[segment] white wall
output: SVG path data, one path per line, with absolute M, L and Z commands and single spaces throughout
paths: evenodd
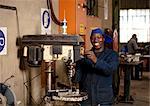
M 41 8 L 45 8 L 47 7 L 46 2 L 46 0 L 0 0 L 0 4 L 3 5 L 14 6 L 17 8 L 19 20 L 19 28 L 20 34 L 18 34 L 17 24 L 16 17 L 16 12 L 11 10 L 3 9 L 0 8 L 0 27 L 7 27 L 7 39 L 8 43 L 7 48 L 7 55 L 0 56 L 0 83 L 5 81 L 6 79 L 12 75 L 16 76 L 15 77 L 8 80 L 6 84 L 11 86 L 10 89 L 12 89 L 16 96 L 17 101 L 21 101 L 21 104 L 18 106 L 25 106 L 25 101 L 26 91 L 27 93 L 26 88 L 23 83 L 27 81 L 26 74 L 27 76 L 28 71 L 21 71 L 19 68 L 19 60 L 17 57 L 17 51 L 18 47 L 16 45 L 16 38 L 19 36 L 21 36 L 29 34 L 40 34 L 41 32 L 41 24 L 40 22 Z M 40 77 L 38 77 L 33 80 L 32 90 L 34 99 L 38 104 L 40 101 Z M 58 0 L 51 0 L 53 1 L 53 5 L 56 16 L 58 15 Z M 56 25 L 52 22 L 52 33 L 58 33 L 58 26 Z M 40 71 L 36 69 L 32 69 L 31 75 L 32 78 L 40 73 Z

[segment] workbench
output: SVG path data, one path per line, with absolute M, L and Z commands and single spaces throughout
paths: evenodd
M 120 66 L 118 67 L 121 67 L 123 69 L 124 73 L 124 95 L 120 98 L 119 102 L 132 103 L 133 103 L 134 100 L 133 99 L 131 95 L 130 94 L 131 77 L 132 70 L 133 72 L 136 71 L 135 68 L 137 66 L 143 64 L 143 61 L 139 61 L 137 62 L 129 62 L 131 63 L 125 62 L 120 62 Z M 138 76 L 141 80 L 142 78 L 142 70 L 139 72 L 141 72 L 139 76 Z

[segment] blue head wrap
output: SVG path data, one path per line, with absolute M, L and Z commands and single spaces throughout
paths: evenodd
M 105 42 L 105 44 L 110 43 L 114 42 L 113 41 L 113 40 L 109 35 L 105 34 L 104 36 L 105 40 L 104 44 Z
M 110 43 L 113 41 L 111 37 L 103 32 L 103 30 L 99 28 L 95 28 L 97 29 L 93 29 L 91 33 L 91 37 L 93 34 L 98 34 L 102 35 L 105 39 L 105 43 L 104 41 L 105 44 Z
M 91 35 L 96 34 L 104 35 L 104 33 L 102 29 L 98 28 L 92 30 Z

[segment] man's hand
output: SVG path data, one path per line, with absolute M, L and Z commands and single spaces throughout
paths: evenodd
M 86 57 L 93 61 L 95 64 L 97 60 L 97 58 L 93 51 L 85 51 L 85 53 Z

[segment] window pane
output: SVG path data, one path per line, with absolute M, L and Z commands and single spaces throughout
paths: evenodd
M 138 40 L 138 42 L 150 42 L 150 9 L 130 9 L 128 10 L 120 10 L 120 42 L 122 43 L 124 43 L 122 42 L 127 43 L 127 42 L 131 37 L 133 33 L 137 34 Z

